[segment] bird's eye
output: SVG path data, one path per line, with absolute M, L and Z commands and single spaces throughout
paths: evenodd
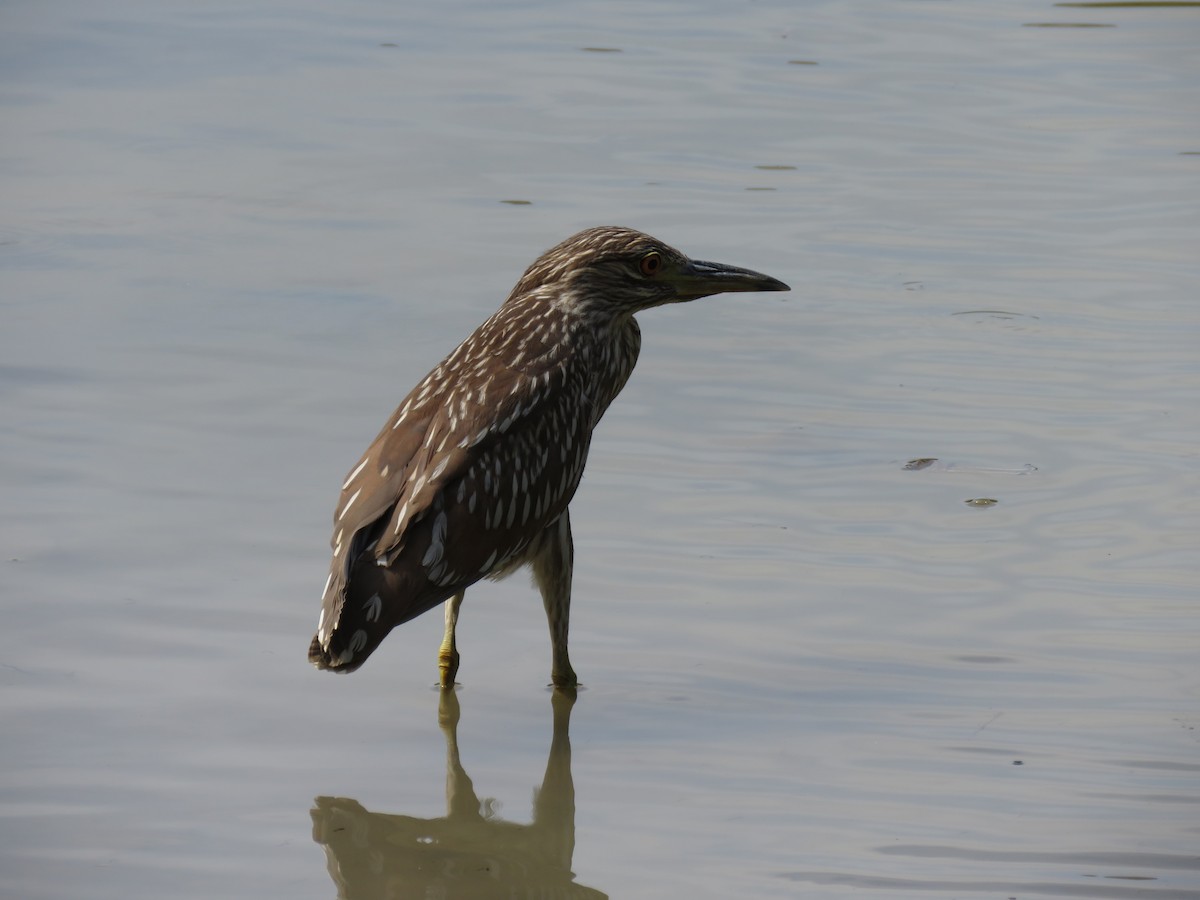
M 645 255 L 640 261 L 639 268 L 642 275 L 648 277 L 652 277 L 658 274 L 662 267 L 662 259 L 660 254 L 656 252 L 652 252 Z

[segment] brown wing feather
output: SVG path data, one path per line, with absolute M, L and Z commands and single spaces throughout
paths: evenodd
M 550 353 L 533 353 L 519 369 L 498 364 L 485 330 L 495 316 L 409 394 L 347 478 L 335 515 L 331 569 L 324 596 L 321 623 L 309 654 L 316 662 L 347 669 L 358 666 L 392 627 L 419 614 L 513 560 L 543 528 L 561 514 L 579 482 L 592 422 L 590 411 L 582 410 L 568 382 L 567 368 Z M 487 379 L 452 377 L 465 368 L 478 373 L 487 367 Z M 549 448 L 560 448 L 552 460 Z

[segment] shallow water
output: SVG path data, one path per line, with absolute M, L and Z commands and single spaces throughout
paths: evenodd
M 515 9 L 466 2 L 415 10 L 371 2 L 184 9 L 121 1 L 11 5 L 0 40 L 2 126 L 0 242 L 0 560 L 3 744 L 0 853 L 6 896 L 30 898 L 432 896 L 877 897 L 1200 897 L 1199 313 L 1198 306 L 1200 8 L 1077 8 L 1035 4 L 531 4 Z M 441 617 L 429 614 L 394 633 L 360 673 L 335 679 L 304 662 L 325 572 L 329 517 L 341 478 L 401 395 L 499 303 L 528 261 L 573 230 L 606 221 L 642 228 L 697 256 L 756 268 L 791 283 L 792 294 L 727 296 L 643 314 L 643 361 L 600 429 L 572 514 L 577 548 L 572 656 L 586 689 L 552 710 L 544 618 L 524 575 L 469 592 L 461 624 L 462 688 L 451 701 L 432 689 Z

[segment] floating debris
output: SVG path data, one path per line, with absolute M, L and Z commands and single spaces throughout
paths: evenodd
M 1038 468 L 1031 464 L 1027 463 L 1019 467 L 1006 467 L 967 465 L 951 462 L 943 462 L 936 458 L 916 458 L 908 461 L 902 468 L 907 471 L 918 471 L 927 469 L 937 464 L 937 471 L 953 474 L 1017 476 L 1029 475 L 1037 472 Z
M 1039 319 L 1039 316 L 1004 310 L 994 309 L 980 309 L 976 310 L 971 310 L 957 311 L 950 314 L 953 316 L 968 316 L 987 317 L 1001 319 L 1013 319 L 1022 318 Z
M 1200 7 L 1200 3 L 1193 0 L 1187 0 L 1183 2 L 1168 0 L 1124 0 L 1124 2 L 1061 2 L 1053 4 L 1057 7 L 1084 8 L 1128 8 L 1151 7 Z
M 990 507 L 998 504 L 999 500 L 991 498 L 974 498 L 964 501 L 967 505 L 975 507 Z

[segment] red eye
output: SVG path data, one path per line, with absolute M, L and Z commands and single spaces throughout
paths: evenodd
M 652 277 L 658 274 L 662 267 L 662 257 L 656 252 L 651 252 L 642 258 L 639 265 L 640 272 L 643 276 Z

